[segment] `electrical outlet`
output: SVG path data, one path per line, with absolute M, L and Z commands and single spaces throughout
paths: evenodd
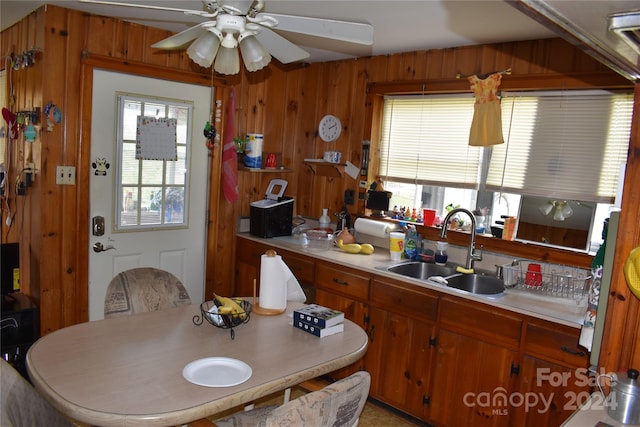
M 75 180 L 76 170 L 75 166 L 57 166 L 56 173 L 56 184 L 61 185 L 75 185 Z

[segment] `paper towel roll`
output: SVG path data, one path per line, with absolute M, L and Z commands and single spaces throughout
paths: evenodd
M 362 234 L 366 234 L 370 236 L 377 237 L 388 238 L 388 234 L 394 227 L 394 225 L 383 221 L 379 221 L 362 218 L 357 218 L 354 224 L 354 227 L 357 232 Z
M 262 159 L 263 141 L 263 134 L 247 134 L 247 138 L 245 146 L 245 166 L 252 168 L 261 168 Z
M 270 256 L 264 253 L 261 257 L 260 284 L 260 288 L 259 301 L 260 307 L 267 309 L 285 310 L 287 302 L 287 279 L 285 270 L 282 268 L 283 262 L 280 255 Z

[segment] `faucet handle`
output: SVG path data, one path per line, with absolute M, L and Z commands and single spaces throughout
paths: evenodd
M 473 251 L 473 252 L 471 255 L 474 261 L 482 261 L 483 257 L 483 245 L 481 245 L 479 251 L 479 253 L 477 249 Z

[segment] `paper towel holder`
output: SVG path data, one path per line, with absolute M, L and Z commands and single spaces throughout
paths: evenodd
M 286 309 L 272 309 L 262 308 L 257 301 L 257 281 L 254 277 L 253 284 L 253 312 L 260 315 L 278 315 L 283 313 Z M 270 249 L 264 253 L 269 257 L 275 257 L 278 253 L 274 250 Z

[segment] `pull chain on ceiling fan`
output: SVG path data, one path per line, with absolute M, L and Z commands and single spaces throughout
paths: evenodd
M 213 65 L 215 71 L 222 74 L 237 74 L 240 69 L 240 53 L 248 71 L 253 72 L 263 68 L 271 61 L 272 56 L 284 64 L 301 61 L 309 57 L 307 52 L 289 41 L 274 30 L 278 30 L 370 46 L 373 42 L 373 28 L 369 24 L 287 15 L 262 13 L 264 6 L 264 0 L 224 0 L 202 1 L 208 12 L 157 6 L 94 0 L 80 0 L 80 2 L 172 11 L 211 19 L 153 44 L 153 48 L 173 50 L 186 48 L 188 56 L 198 65 L 207 68 Z

